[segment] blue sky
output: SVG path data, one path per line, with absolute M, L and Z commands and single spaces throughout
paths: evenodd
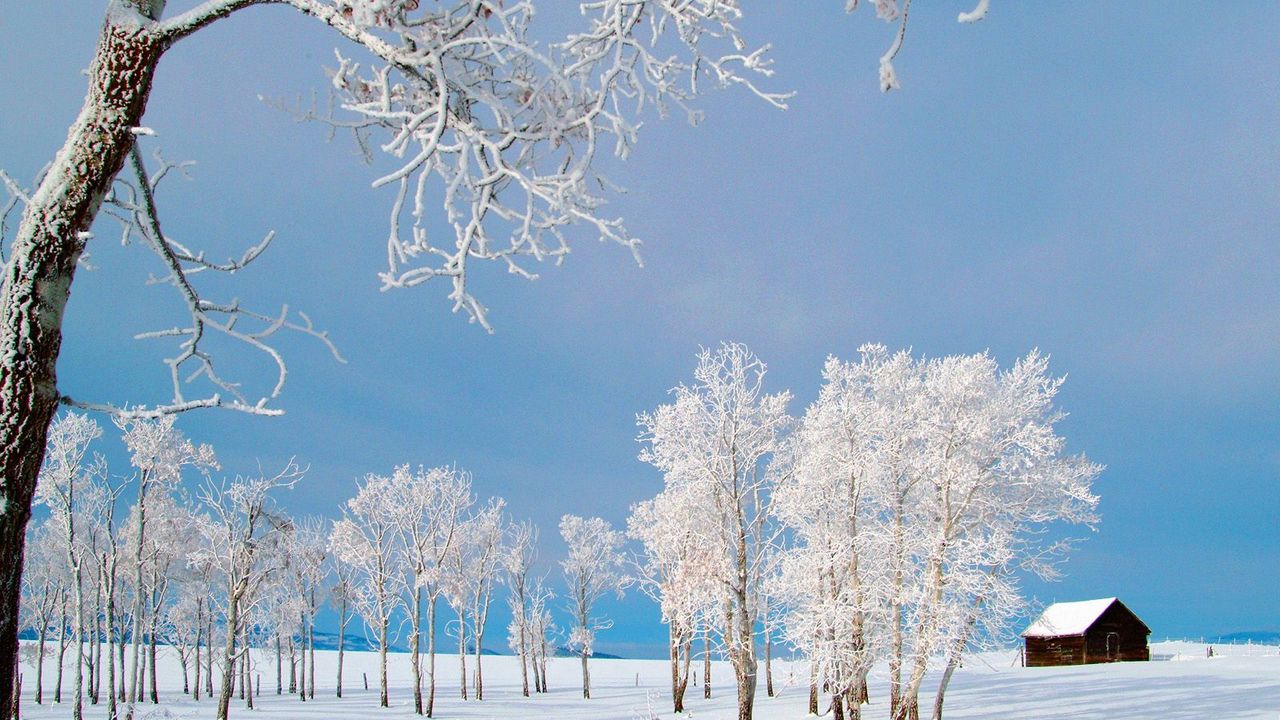
M 872 340 L 930 355 L 990 351 L 1005 364 L 1038 346 L 1068 380 L 1060 396 L 1069 446 L 1108 466 L 1098 482 L 1103 522 L 1069 561 L 1064 582 L 1027 588 L 1042 601 L 1118 595 L 1162 637 L 1280 628 L 1275 578 L 1280 551 L 1280 81 L 1280 6 L 1264 3 L 1084 2 L 1003 2 L 975 27 L 953 22 L 964 3 L 917 3 L 898 69 L 903 89 L 880 95 L 875 67 L 893 32 L 866 8 L 846 17 L 837 3 L 758 3 L 747 12 L 747 37 L 773 43 L 777 88 L 798 93 L 785 113 L 736 90 L 708 96 L 701 127 L 649 117 L 631 161 L 609 163 L 611 177 L 629 190 L 613 207 L 645 241 L 643 270 L 620 248 L 601 245 L 583 231 L 566 263 L 530 284 L 489 267 L 473 280 L 498 332 L 490 337 L 449 310 L 444 285 L 379 293 L 388 192 L 368 189 L 375 174 L 344 141 L 256 99 L 323 95 L 334 42 L 324 30 L 283 8 L 254 8 L 175 47 L 161 66 L 146 120 L 169 158 L 197 160 L 193 182 L 172 185 L 162 197 L 172 235 L 231 254 L 273 227 L 280 239 L 259 265 L 217 289 L 269 309 L 288 301 L 329 330 L 350 363 L 341 366 L 303 338 L 283 342 L 292 371 L 277 420 L 206 411 L 181 420 L 192 437 L 212 443 L 231 472 L 299 457 L 312 472 L 286 502 L 295 512 L 333 515 L 359 475 L 405 462 L 469 467 L 481 493 L 505 496 L 514 515 L 536 520 L 549 540 L 561 513 L 597 514 L 622 524 L 631 503 L 657 492 L 661 478 L 637 459 L 635 414 L 665 402 L 667 389 L 690 376 L 696 348 L 726 340 L 746 341 L 770 366 L 769 386 L 794 391 L 796 415 L 816 396 L 822 361 Z M 102 232 L 90 249 L 99 270 L 76 276 L 58 374 L 62 391 L 91 400 L 165 400 L 164 346 L 129 338 L 180 319 L 181 306 L 166 288 L 144 286 L 151 258 Z M 0 13 L 0 167 L 27 178 L 53 155 L 79 107 L 100 15 L 63 1 L 19 4 Z M 649 603 L 629 599 L 610 608 L 618 624 L 600 640 L 603 651 L 637 652 L 658 646 L 666 634 Z

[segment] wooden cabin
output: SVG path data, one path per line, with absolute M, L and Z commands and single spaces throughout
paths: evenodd
M 1103 599 L 1052 604 L 1021 634 L 1025 641 L 1025 665 L 1029 667 L 1085 664 L 1124 661 L 1146 661 L 1150 659 L 1148 640 L 1151 630 L 1128 608 L 1115 597 Z

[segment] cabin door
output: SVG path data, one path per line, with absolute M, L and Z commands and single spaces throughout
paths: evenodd
M 1106 638 L 1106 658 L 1108 662 L 1117 661 L 1119 658 L 1119 641 L 1118 634 L 1114 632 L 1108 632 Z

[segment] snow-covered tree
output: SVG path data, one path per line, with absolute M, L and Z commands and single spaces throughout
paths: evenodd
M 218 466 L 211 446 L 193 444 L 175 425 L 176 416 L 170 415 L 154 420 L 142 419 L 117 421 L 130 454 L 131 463 L 137 471 L 138 493 L 131 520 L 133 534 L 130 540 L 133 551 L 133 570 L 132 643 L 127 716 L 132 718 L 136 700 L 141 691 L 143 679 L 139 673 L 140 645 L 146 613 L 146 551 L 160 546 L 147 540 L 148 505 L 154 495 L 164 497 L 181 481 L 184 468 L 189 466 L 204 471 Z
M 691 520 L 697 510 L 708 505 L 693 494 L 703 488 L 680 486 L 663 491 L 654 498 L 634 505 L 628 521 L 628 535 L 642 543 L 643 555 L 637 562 L 637 579 L 641 590 L 657 602 L 669 632 L 669 654 L 671 665 L 673 712 L 684 711 L 684 697 L 690 677 L 693 641 L 697 635 L 710 630 L 719 600 L 722 557 L 712 551 L 713 544 L 702 538 L 700 524 Z
M 86 552 L 83 524 L 87 522 L 78 494 L 88 489 L 94 475 L 106 476 L 105 460 L 100 457 L 90 460 L 89 446 L 102 435 L 102 430 L 96 421 L 76 413 L 67 413 L 53 422 L 48 435 L 48 445 L 36 492 L 36 502 L 48 507 L 52 514 L 52 523 L 61 529 L 61 538 L 74 604 L 73 630 L 75 646 L 75 681 L 72 711 L 73 720 L 82 720 L 85 693 L 84 664 L 81 659 L 84 655 L 86 612 L 86 564 L 93 564 L 92 554 Z
M 771 491 L 775 481 L 768 464 L 791 420 L 786 411 L 790 393 L 765 394 L 763 384 L 766 367 L 745 345 L 725 343 L 714 351 L 705 348 L 699 353 L 692 386 L 679 385 L 672 391 L 676 400 L 638 418 L 646 446 L 639 457 L 663 472 L 666 489 L 689 488 L 688 499 L 702 501 L 689 515 L 698 518 L 703 540 L 717 561 L 710 567 L 719 574 L 722 643 L 736 675 L 739 720 L 751 720 L 757 677 L 756 627 L 760 620 L 762 586 L 774 547 L 774 529 L 770 522 Z
M 27 562 L 29 566 L 23 578 L 21 617 L 22 625 L 35 631 L 37 638 L 37 651 L 35 661 L 36 674 L 34 699 L 37 704 L 42 704 L 44 697 L 44 682 L 43 671 L 48 635 L 56 626 L 57 611 L 68 588 L 63 564 L 60 560 L 62 553 L 60 533 L 48 519 L 32 527 Z
M 407 465 L 395 468 L 391 480 L 391 491 L 396 497 L 395 505 L 400 509 L 395 520 L 400 539 L 398 544 L 400 569 L 409 576 L 403 585 L 405 605 L 409 610 L 411 660 L 414 679 L 414 695 L 415 713 L 433 715 L 435 694 L 436 614 L 446 562 L 460 541 L 459 528 L 474 501 L 469 473 L 452 467 L 410 470 Z M 420 644 L 424 623 L 427 634 L 427 661 L 428 691 L 424 709 Z
M 1015 570 L 1028 570 L 1049 578 L 1054 560 L 1069 546 L 1050 533 L 1053 523 L 1092 523 L 1095 500 L 1088 487 L 1099 468 L 1080 456 L 1067 456 L 1053 427 L 1060 415 L 1051 405 L 1061 381 L 1048 376 L 1046 358 L 1034 352 L 1003 373 L 987 354 L 924 360 L 868 344 L 854 363 L 828 358 L 822 389 L 779 458 L 788 468 L 775 494 L 775 513 L 792 538 L 775 584 L 784 603 L 786 636 L 812 660 L 813 686 L 831 690 L 833 711 L 840 717 L 860 718 L 869 667 L 887 655 L 890 673 L 890 716 L 896 720 L 916 720 L 920 683 L 932 659 L 942 656 L 947 667 L 935 698 L 935 716 L 939 718 L 948 681 L 967 647 L 981 634 L 994 638 L 1021 607 Z
M 845 363 L 829 357 L 824 369 L 824 384 L 779 458 L 790 466 L 775 496 L 775 513 L 792 534 L 793 542 L 781 561 L 781 571 L 774 584 L 785 607 L 785 629 L 790 642 L 812 660 L 813 684 L 831 690 L 833 708 L 843 717 L 859 718 L 866 692 L 866 677 L 886 638 L 894 586 L 887 573 L 893 564 L 883 561 L 891 555 L 887 541 L 895 509 L 885 502 L 895 471 L 894 454 L 905 438 L 901 430 L 914 418 L 894 401 L 903 381 L 911 379 L 915 365 L 906 353 L 891 358 L 880 347 L 867 346 L 860 363 Z
M 329 550 L 339 561 L 352 567 L 357 575 L 353 606 L 373 635 L 379 651 L 380 679 L 380 706 L 389 707 L 387 667 L 387 654 L 391 621 L 402 601 L 401 586 L 403 578 L 396 561 L 401 555 L 397 518 L 401 511 L 391 477 L 369 474 L 360 482 L 356 495 L 345 503 L 342 519 L 335 522 L 329 537 Z
M 1015 580 L 1006 570 L 1030 562 L 1033 569 L 1052 571 L 1042 560 L 1046 550 L 1052 555 L 1064 546 L 1046 539 L 1053 523 L 1093 523 L 1097 499 L 1089 488 L 1101 468 L 1081 456 L 1064 455 L 1065 440 L 1054 431 L 1062 415 L 1052 404 L 1063 379 L 1047 375 L 1048 358 L 1034 351 L 1004 372 L 988 354 L 948 357 L 930 361 L 923 367 L 922 436 L 919 457 L 922 480 L 922 546 L 915 551 L 923 564 L 913 630 L 912 669 L 905 682 L 895 720 L 915 720 L 918 716 L 918 693 L 931 657 L 943 652 L 955 664 L 974 623 L 982 614 L 1002 612 L 1001 604 L 1017 597 L 1001 585 Z M 934 706 L 941 711 L 940 697 Z
M 528 596 L 529 600 L 528 620 L 531 633 L 530 647 L 531 651 L 530 664 L 534 673 L 535 692 L 548 693 L 548 679 L 547 674 L 548 660 L 554 647 L 554 639 L 558 632 L 550 610 L 550 603 L 555 597 L 554 593 L 544 585 L 540 577 L 532 583 Z
M 416 0 L 207 0 L 166 18 L 166 0 L 109 0 L 83 104 L 63 146 L 29 192 L 7 175 L 0 175 L 9 198 L 2 215 L 22 205 L 0 288 L 0 469 L 3 473 L 6 510 L 0 518 L 0 549 L 18 557 L 49 424 L 59 403 L 94 405 L 67 397 L 57 386 L 55 368 L 61 347 L 63 315 L 76 270 L 104 204 L 154 253 L 190 314 L 191 325 L 154 334 L 178 341 L 177 354 L 170 359 L 174 395 L 168 405 L 126 410 L 135 417 L 216 405 L 269 414 L 287 373 L 281 356 L 269 343 L 274 332 L 287 327 L 324 338 L 305 316 L 256 312 L 237 302 L 211 301 L 193 277 L 200 271 L 236 272 L 259 257 L 273 237 L 252 246 L 242 258 L 219 262 L 165 234 L 154 189 L 171 165 L 148 171 L 137 147 L 155 71 L 172 45 L 252 5 L 279 4 L 358 47 L 371 63 L 341 56 L 331 84 L 342 114 L 331 122 L 356 129 L 363 149 L 378 147 L 400 166 L 373 183 L 397 188 L 389 215 L 388 266 L 380 275 L 384 287 L 408 287 L 435 277 L 449 278 L 453 307 L 488 328 L 485 308 L 469 291 L 467 269 L 486 259 L 529 278 L 528 261 L 562 260 L 569 250 L 567 227 L 577 225 L 635 251 L 639 240 L 616 218 L 605 215 L 597 156 L 609 150 L 624 158 L 636 141 L 644 112 L 677 109 L 696 121 L 695 102 L 702 89 L 741 85 L 779 107 L 786 97 L 757 88 L 757 81 L 772 73 L 765 46 L 747 41 L 739 30 L 741 9 L 736 1 L 675 3 L 656 0 L 610 0 L 580 4 L 586 26 L 544 46 L 535 40 L 533 0 L 421 3 Z M 279 367 L 274 383 L 254 395 L 216 370 L 206 337 L 217 334 L 267 356 Z M 10 677 L 16 656 L 16 617 L 21 570 L 0 577 L 0 676 Z M 877 2 L 877 15 L 900 26 L 879 66 L 882 88 L 897 87 L 892 61 L 902 47 L 908 6 L 887 0 Z M 441 242 L 425 232 L 433 201 L 455 233 Z M 209 382 L 210 394 L 189 398 L 181 387 L 187 377 Z M 0 718 L 9 712 L 11 685 L 0 690 Z M 980 19 L 987 9 L 983 0 L 961 20 Z M 367 144 L 365 135 L 381 132 L 382 142 Z M 132 181 L 116 177 L 128 164 Z
M 538 528 L 530 521 L 511 523 L 503 565 L 507 574 L 508 602 L 512 617 L 508 627 L 508 646 L 516 653 L 520 666 L 523 697 L 529 697 L 529 664 L 532 654 L 531 646 L 533 639 L 531 625 L 530 593 L 531 573 L 537 560 Z
M 588 660 L 592 653 L 597 632 L 612 627 L 612 620 L 592 616 L 593 608 L 600 599 L 610 593 L 615 593 L 620 597 L 630 580 L 623 572 L 622 546 L 625 540 L 623 533 L 615 530 L 602 517 L 584 518 L 572 515 L 563 515 L 558 529 L 568 549 L 567 556 L 560 562 L 567 590 L 566 599 L 574 624 L 569 637 L 569 647 L 578 651 L 582 666 L 583 698 L 590 698 L 590 678 Z
M 270 548 L 277 543 L 284 526 L 275 516 L 273 492 L 293 487 L 302 476 L 303 470 L 292 460 L 274 476 L 239 477 L 231 481 L 206 481 L 199 492 L 200 504 L 204 514 L 196 525 L 202 541 L 200 549 L 190 558 L 196 563 L 207 563 L 221 580 L 222 591 L 213 600 L 223 620 L 224 645 L 219 658 L 222 669 L 216 717 L 220 720 L 227 720 L 237 667 L 247 659 L 249 648 L 243 641 L 247 634 L 247 619 L 252 616 L 255 604 L 261 599 L 263 586 L 281 569 L 271 556 Z
M 337 612 L 337 630 L 338 634 L 335 691 L 337 697 L 342 698 L 346 631 L 352 616 L 352 611 L 357 590 L 355 569 L 351 566 L 338 560 L 333 553 L 329 553 L 331 568 L 331 575 L 336 579 L 329 591 L 329 603 Z
M 457 541 L 445 560 L 442 577 L 445 597 L 457 616 L 455 629 L 459 643 L 459 657 L 461 673 L 461 695 L 464 700 L 468 698 L 466 660 L 469 639 L 474 652 L 475 673 L 473 686 L 477 700 L 483 700 L 482 646 L 487 618 L 496 584 L 501 581 L 500 570 L 504 551 L 503 544 L 506 522 L 504 513 L 505 501 L 500 498 L 492 498 L 482 507 L 474 510 L 457 528 Z
M 315 698 L 315 656 L 314 641 L 315 619 L 319 609 L 320 593 L 328 574 L 327 534 L 324 530 L 324 522 L 319 518 L 305 518 L 290 524 L 281 544 L 282 552 L 285 556 L 285 572 L 281 574 L 295 599 L 296 614 L 293 619 L 298 630 L 300 649 L 300 666 L 303 670 L 297 689 L 300 699 Z

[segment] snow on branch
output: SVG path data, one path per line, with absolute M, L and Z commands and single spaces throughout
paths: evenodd
M 958 15 L 958 22 L 965 23 L 973 23 L 983 20 L 986 16 L 989 9 L 990 0 L 979 0 L 974 9 L 968 12 L 963 12 Z
M 397 165 L 372 183 L 394 189 L 388 218 L 386 268 L 378 274 L 383 290 L 411 287 L 435 278 L 448 278 L 453 309 L 492 333 L 486 308 L 473 293 L 468 278 L 475 261 L 490 261 L 523 278 L 535 280 L 534 263 L 561 262 L 570 253 L 569 228 L 585 228 L 600 239 L 629 248 L 638 264 L 641 240 L 606 208 L 610 193 L 621 192 L 598 168 L 602 147 L 625 159 L 637 141 L 643 115 L 651 109 L 663 118 L 677 110 L 694 124 L 703 117 L 695 102 L 707 90 L 740 86 L 777 108 L 785 108 L 790 95 L 765 89 L 761 82 L 773 75 L 768 44 L 750 44 L 740 29 L 743 11 L 739 0 L 581 0 L 577 6 L 586 26 L 557 42 L 540 43 L 531 32 L 536 0 L 457 0 L 426 3 L 415 0 L 209 0 L 157 25 L 157 32 L 170 44 L 236 11 L 256 4 L 284 4 L 317 20 L 372 54 L 372 66 L 339 52 L 331 80 L 336 109 L 298 114 L 353 133 L 367 160 L 374 146 Z M 899 86 L 892 62 L 903 45 L 910 0 L 874 0 L 877 18 L 899 24 L 893 43 L 880 60 L 880 85 L 886 91 Z M 986 14 L 987 0 L 960 18 L 969 22 Z
M 388 221 L 387 268 L 379 275 L 383 289 L 411 287 L 436 277 L 449 278 L 453 308 L 491 332 L 486 309 L 468 287 L 469 265 L 478 260 L 495 261 L 513 275 L 535 279 L 530 263 L 561 261 L 570 252 L 569 227 L 586 227 L 600 239 L 630 248 L 638 263 L 641 241 L 605 209 L 608 193 L 617 189 L 598 169 L 598 151 L 602 146 L 625 158 L 636 142 L 640 115 L 651 107 L 664 116 L 677 107 L 694 123 L 701 117 L 692 102 L 706 89 L 740 85 L 774 105 L 784 108 L 787 95 L 761 90 L 758 81 L 772 74 L 766 46 L 749 47 L 736 26 L 742 14 L 736 2 L 675 2 L 671 0 L 605 0 L 579 4 L 588 26 L 558 43 L 542 45 L 530 37 L 535 3 L 479 0 L 427 4 L 409 0 L 346 1 L 288 0 L 289 5 L 317 18 L 373 53 L 378 63 L 369 67 L 339 52 L 331 83 L 339 107 L 321 121 L 355 132 L 362 148 L 375 147 L 398 163 L 395 169 L 374 180 L 373 186 L 395 188 Z
M 272 343 L 275 335 L 283 329 L 309 336 L 321 342 L 340 363 L 345 361 L 325 331 L 317 329 L 309 316 L 301 311 L 291 313 L 287 305 L 271 315 L 243 307 L 237 298 L 223 304 L 206 299 L 191 279 L 202 272 L 234 273 L 252 264 L 269 247 L 276 234 L 272 231 L 238 257 L 219 262 L 209 260 L 203 251 L 194 250 L 164 234 L 156 201 L 157 186 L 173 171 L 183 172 L 191 163 L 171 163 L 156 153 L 159 169 L 149 174 L 136 146 L 131 152 L 129 163 L 137 182 L 119 179 L 108 202 L 112 207 L 107 211 L 121 223 L 123 244 L 137 234 L 164 263 L 165 273 L 150 282 L 172 285 L 181 294 L 189 314 L 191 324 L 136 334 L 135 339 L 177 338 L 179 352 L 165 361 L 170 370 L 173 397 L 170 403 L 154 406 L 123 407 L 84 402 L 63 396 L 62 404 L 107 412 L 129 418 L 150 418 L 204 407 L 224 407 L 254 414 L 275 415 L 281 412 L 268 405 L 280 395 L 289 371 L 283 357 Z M 248 398 L 240 383 L 227 378 L 216 369 L 214 357 L 203 343 L 211 331 L 265 355 L 276 368 L 276 379 L 269 391 L 255 401 Z M 185 396 L 183 387 L 201 378 L 214 386 L 214 394 L 193 400 Z
M 282 0 L 207 0 L 198 6 L 165 21 L 160 26 L 160 31 L 170 44 L 242 8 L 254 5 L 278 3 Z

